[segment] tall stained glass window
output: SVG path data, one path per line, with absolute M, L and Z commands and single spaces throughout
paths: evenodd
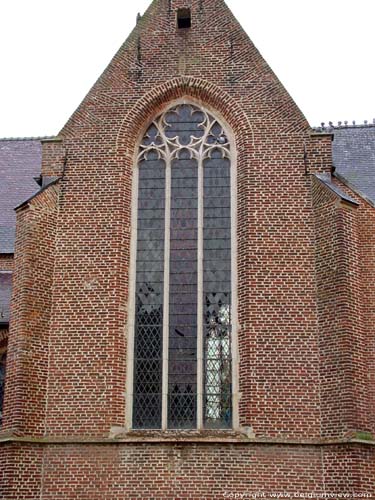
M 232 424 L 232 339 L 231 316 L 232 311 L 231 172 L 231 146 L 226 130 L 210 112 L 193 104 L 179 104 L 169 109 L 154 120 L 142 139 L 138 157 L 138 191 L 134 342 L 132 426 L 136 429 L 161 429 L 230 428 Z

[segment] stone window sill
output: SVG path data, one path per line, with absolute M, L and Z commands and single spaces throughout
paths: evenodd
M 166 431 L 158 430 L 132 430 L 128 431 L 122 428 L 112 428 L 109 438 L 112 439 L 121 441 L 148 442 L 247 442 L 254 437 L 250 432 L 230 430 L 170 430 Z

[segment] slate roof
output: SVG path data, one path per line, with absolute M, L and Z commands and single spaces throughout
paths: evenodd
M 41 172 L 41 143 L 39 138 L 24 139 L 0 139 L 0 253 L 13 253 L 14 248 L 15 225 L 16 219 L 14 208 L 37 192 L 39 187 L 33 178 L 39 176 Z
M 0 325 L 5 324 L 9 322 L 10 302 L 11 298 L 12 280 L 12 272 L 0 272 Z
M 329 127 L 323 127 L 315 130 L 320 131 L 327 131 L 333 133 L 334 138 L 333 143 L 333 164 L 335 168 L 335 175 L 352 189 L 375 206 L 375 124 L 370 124 L 366 123 L 362 125 L 340 125 L 336 127 L 331 122 Z

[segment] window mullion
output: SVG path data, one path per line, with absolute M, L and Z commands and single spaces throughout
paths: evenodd
M 197 268 L 197 279 L 198 283 L 197 290 L 198 295 L 197 300 L 197 429 L 203 429 L 203 391 L 204 379 L 203 366 L 204 362 L 203 341 L 203 285 L 204 279 L 203 256 L 203 231 L 204 203 L 203 196 L 204 192 L 203 185 L 204 180 L 203 173 L 203 163 L 202 154 L 200 154 L 198 160 L 198 235 Z
M 171 159 L 169 154 L 167 154 L 166 163 L 165 208 L 165 235 L 164 239 L 165 243 L 164 264 L 164 283 L 163 318 L 163 356 L 162 379 L 162 429 L 165 430 L 168 428 L 168 382 L 169 348 L 169 306 L 170 262 L 170 234 L 171 212 Z

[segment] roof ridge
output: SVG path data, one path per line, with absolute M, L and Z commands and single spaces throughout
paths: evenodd
M 346 119 L 344 122 L 338 121 L 336 126 L 332 121 L 329 121 L 327 125 L 323 121 L 319 127 L 313 127 L 313 130 L 319 132 L 327 131 L 331 131 L 337 129 L 342 129 L 365 128 L 375 128 L 375 117 L 371 123 L 366 120 L 362 123 L 358 123 L 354 120 L 350 124 Z
M 52 139 L 56 136 L 36 136 L 34 137 L 5 137 L 1 138 L 0 136 L 0 141 L 32 141 L 32 140 L 36 141 L 39 140 Z

